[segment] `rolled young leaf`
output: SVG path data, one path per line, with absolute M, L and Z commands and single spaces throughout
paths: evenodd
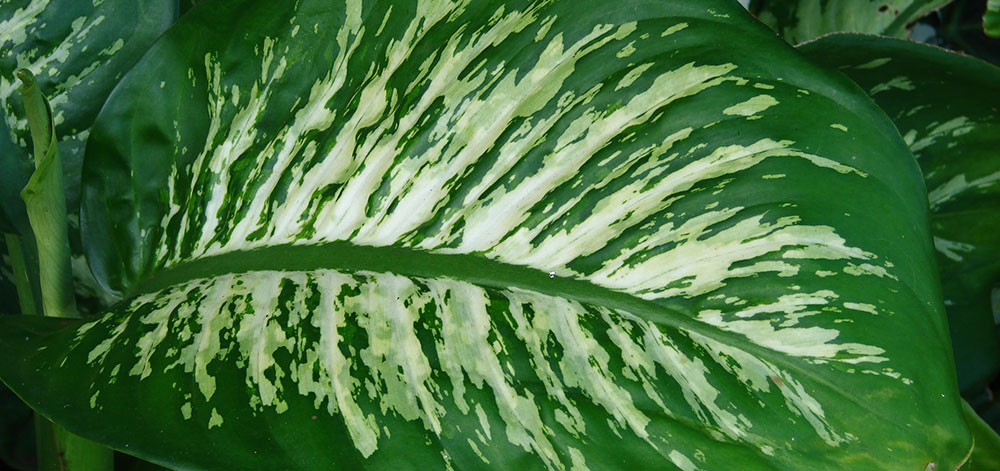
M 0 133 L 0 231 L 25 234 L 28 226 L 23 204 L 17 194 L 25 185 L 32 172 L 27 120 L 17 92 L 19 85 L 14 73 L 16 69 L 25 68 L 33 73 L 50 98 L 61 153 L 65 162 L 69 206 L 75 218 L 79 204 L 79 179 L 83 148 L 90 126 L 114 85 L 174 19 L 177 0 L 95 1 L 61 0 L 8 0 L 0 3 L 0 103 L 3 113 Z
M 114 299 L 98 288 L 83 260 L 79 234 L 79 186 L 83 149 L 91 125 L 106 98 L 121 77 L 176 17 L 176 0 L 95 1 L 79 0 L 7 0 L 0 3 L 0 105 L 3 115 L 0 124 L 0 232 L 18 233 L 28 245 L 32 236 L 20 191 L 26 186 L 33 169 L 27 119 L 17 92 L 19 84 L 15 77 L 15 70 L 23 68 L 31 71 L 50 100 L 63 167 L 71 247 L 75 256 L 73 267 L 81 310 L 87 313 L 110 304 Z
M 866 33 L 901 37 L 905 35 L 907 25 L 930 12 L 948 4 L 951 0 L 756 0 L 750 3 L 750 8 L 760 20 L 793 45 L 830 33 L 843 32 Z
M 301 0 L 295 8 L 264 1 L 201 2 L 158 41 L 105 105 L 88 143 L 84 180 L 83 225 L 89 260 L 101 283 L 127 297 L 100 320 L 87 323 L 28 318 L 0 319 L 1 378 L 30 403 L 77 432 L 175 469 L 318 470 L 534 469 L 835 470 L 956 469 L 973 445 L 961 411 L 935 272 L 922 179 L 904 143 L 879 109 L 852 82 L 803 59 L 731 1 L 396 2 Z
M 35 158 L 35 170 L 24 189 L 22 195 L 38 251 L 39 265 L 39 281 L 44 315 L 54 317 L 78 317 L 72 282 L 66 206 L 66 196 L 64 191 L 62 161 L 59 154 L 51 110 L 32 73 L 24 68 L 16 73 L 23 84 L 21 91 L 28 120 L 30 124 Z
M 1000 68 L 975 58 L 908 41 L 857 35 L 834 35 L 800 46 L 800 50 L 820 63 L 837 68 L 861 85 L 895 122 L 922 169 L 928 190 L 932 229 L 961 390 L 967 394 L 977 393 L 993 379 L 1000 368 L 1000 346 L 991 300 L 991 292 L 1000 280 Z
M 43 314 L 48 317 L 67 318 L 79 317 L 76 306 L 71 272 L 66 203 L 63 181 L 62 163 L 58 149 L 52 114 L 49 103 L 40 91 L 34 76 L 26 69 L 18 69 L 17 76 L 22 83 L 21 91 L 27 120 L 29 124 L 36 168 L 22 194 L 36 245 L 38 264 L 38 281 L 40 286 Z M 37 463 L 39 471 L 100 471 L 113 469 L 113 452 L 98 444 L 70 433 L 61 427 L 36 414 L 34 422 L 35 426 Z M 22 293 L 24 287 L 18 291 L 21 312 L 27 314 L 34 299 L 33 293 Z M 11 251 L 13 257 L 22 256 L 14 264 L 16 277 L 28 277 L 30 272 L 24 266 L 24 256 Z M 19 238 L 13 237 L 8 240 L 15 243 Z

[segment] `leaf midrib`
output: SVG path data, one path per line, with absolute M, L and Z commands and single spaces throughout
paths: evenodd
M 265 271 L 286 272 L 299 272 L 321 270 L 334 270 L 352 273 L 362 272 L 385 273 L 429 279 L 448 278 L 496 289 L 521 289 L 619 310 L 653 322 L 700 331 L 708 327 L 677 307 L 660 300 L 652 301 L 596 285 L 586 280 L 557 276 L 531 267 L 509 264 L 492 260 L 480 254 L 458 254 L 436 253 L 395 246 L 366 246 L 339 241 L 315 245 L 280 245 L 227 253 L 189 260 L 167 268 L 154 271 L 133 284 L 124 297 L 129 299 L 193 280 L 204 279 L 230 274 Z
M 669 299 L 647 300 L 625 293 L 602 287 L 585 280 L 556 276 L 531 267 L 508 264 L 489 259 L 480 254 L 457 254 L 435 253 L 395 246 L 365 246 L 340 241 L 314 245 L 281 245 L 227 253 L 190 260 L 152 273 L 132 286 L 124 299 L 158 291 L 180 283 L 230 274 L 261 271 L 298 272 L 320 270 L 336 270 L 351 273 L 362 272 L 383 273 L 432 279 L 448 278 L 497 289 L 520 289 L 573 300 L 585 304 L 601 306 L 654 323 L 701 335 L 741 350 L 807 377 L 817 386 L 821 385 L 868 410 L 862 403 L 829 378 L 814 371 L 800 358 L 791 357 L 752 342 L 741 334 L 720 329 L 697 320 L 695 315 L 672 303 Z

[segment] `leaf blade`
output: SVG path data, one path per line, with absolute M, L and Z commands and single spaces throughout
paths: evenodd
M 994 181 L 1000 166 L 999 153 L 1000 117 L 994 91 L 1000 76 L 1000 69 L 974 58 L 906 41 L 850 35 L 834 35 L 801 46 L 801 50 L 818 61 L 839 69 L 858 82 L 895 121 L 926 176 L 932 231 L 950 324 L 961 390 L 966 394 L 975 394 L 990 382 L 1000 367 L 1000 340 L 997 335 L 991 304 L 991 293 L 1000 274 L 996 259 L 1000 244 L 995 235 L 996 185 Z
M 98 413 L 118 428 L 91 432 L 153 460 L 182 467 L 266 469 L 278 459 L 304 470 L 336 465 L 412 469 L 453 465 L 459 469 L 610 467 L 728 469 L 735 460 L 751 469 L 905 466 L 957 466 L 971 445 L 943 352 L 947 344 L 932 272 L 921 177 L 891 125 L 850 82 L 797 57 L 733 3 L 661 2 L 650 8 L 583 9 L 570 2 L 450 5 L 420 2 L 414 11 L 391 11 L 389 2 L 348 3 L 342 10 L 307 1 L 294 13 L 260 2 L 202 3 L 159 42 L 103 111 L 89 144 L 84 227 L 93 267 L 104 284 L 131 296 L 103 319 L 37 340 L 37 346 L 78 342 L 65 364 L 91 376 L 73 383 L 74 422 Z M 172 444 L 153 440 L 160 432 L 121 433 L 122 427 L 143 427 L 129 415 L 127 394 L 152 400 L 149 411 L 185 437 Z M 239 31 L 203 28 L 221 16 L 255 25 Z M 802 127 L 801 111 L 818 109 L 831 121 Z M 22 368 L 57 367 L 64 359 L 43 354 Z M 237 445 L 216 454 L 189 444 L 216 441 Z M 923 348 L 879 333 L 893 329 L 924 341 Z M 158 137 L 129 148 L 133 133 Z M 338 448 L 323 447 L 318 437 L 334 437 Z M 345 406 L 333 414 L 321 407 L 334 401 Z M 319 17 L 340 29 L 313 27 Z M 732 50 L 711 46 L 729 37 Z M 768 59 L 749 52 L 766 47 Z

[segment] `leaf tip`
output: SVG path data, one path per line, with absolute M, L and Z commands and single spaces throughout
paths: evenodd
M 15 73 L 16 77 L 22 82 L 22 88 L 26 89 L 34 85 L 37 81 L 31 71 L 25 68 L 20 68 Z

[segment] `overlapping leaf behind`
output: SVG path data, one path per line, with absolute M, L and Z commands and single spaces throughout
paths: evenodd
M 978 392 L 995 376 L 1000 366 L 1000 355 L 991 299 L 993 290 L 1000 278 L 1000 237 L 997 232 L 1000 195 L 1000 69 L 974 58 L 906 41 L 855 35 L 833 35 L 801 46 L 800 50 L 819 62 L 842 71 L 858 83 L 894 121 L 922 168 L 928 189 L 929 205 L 932 216 L 932 231 L 955 350 L 960 383 L 964 392 Z

